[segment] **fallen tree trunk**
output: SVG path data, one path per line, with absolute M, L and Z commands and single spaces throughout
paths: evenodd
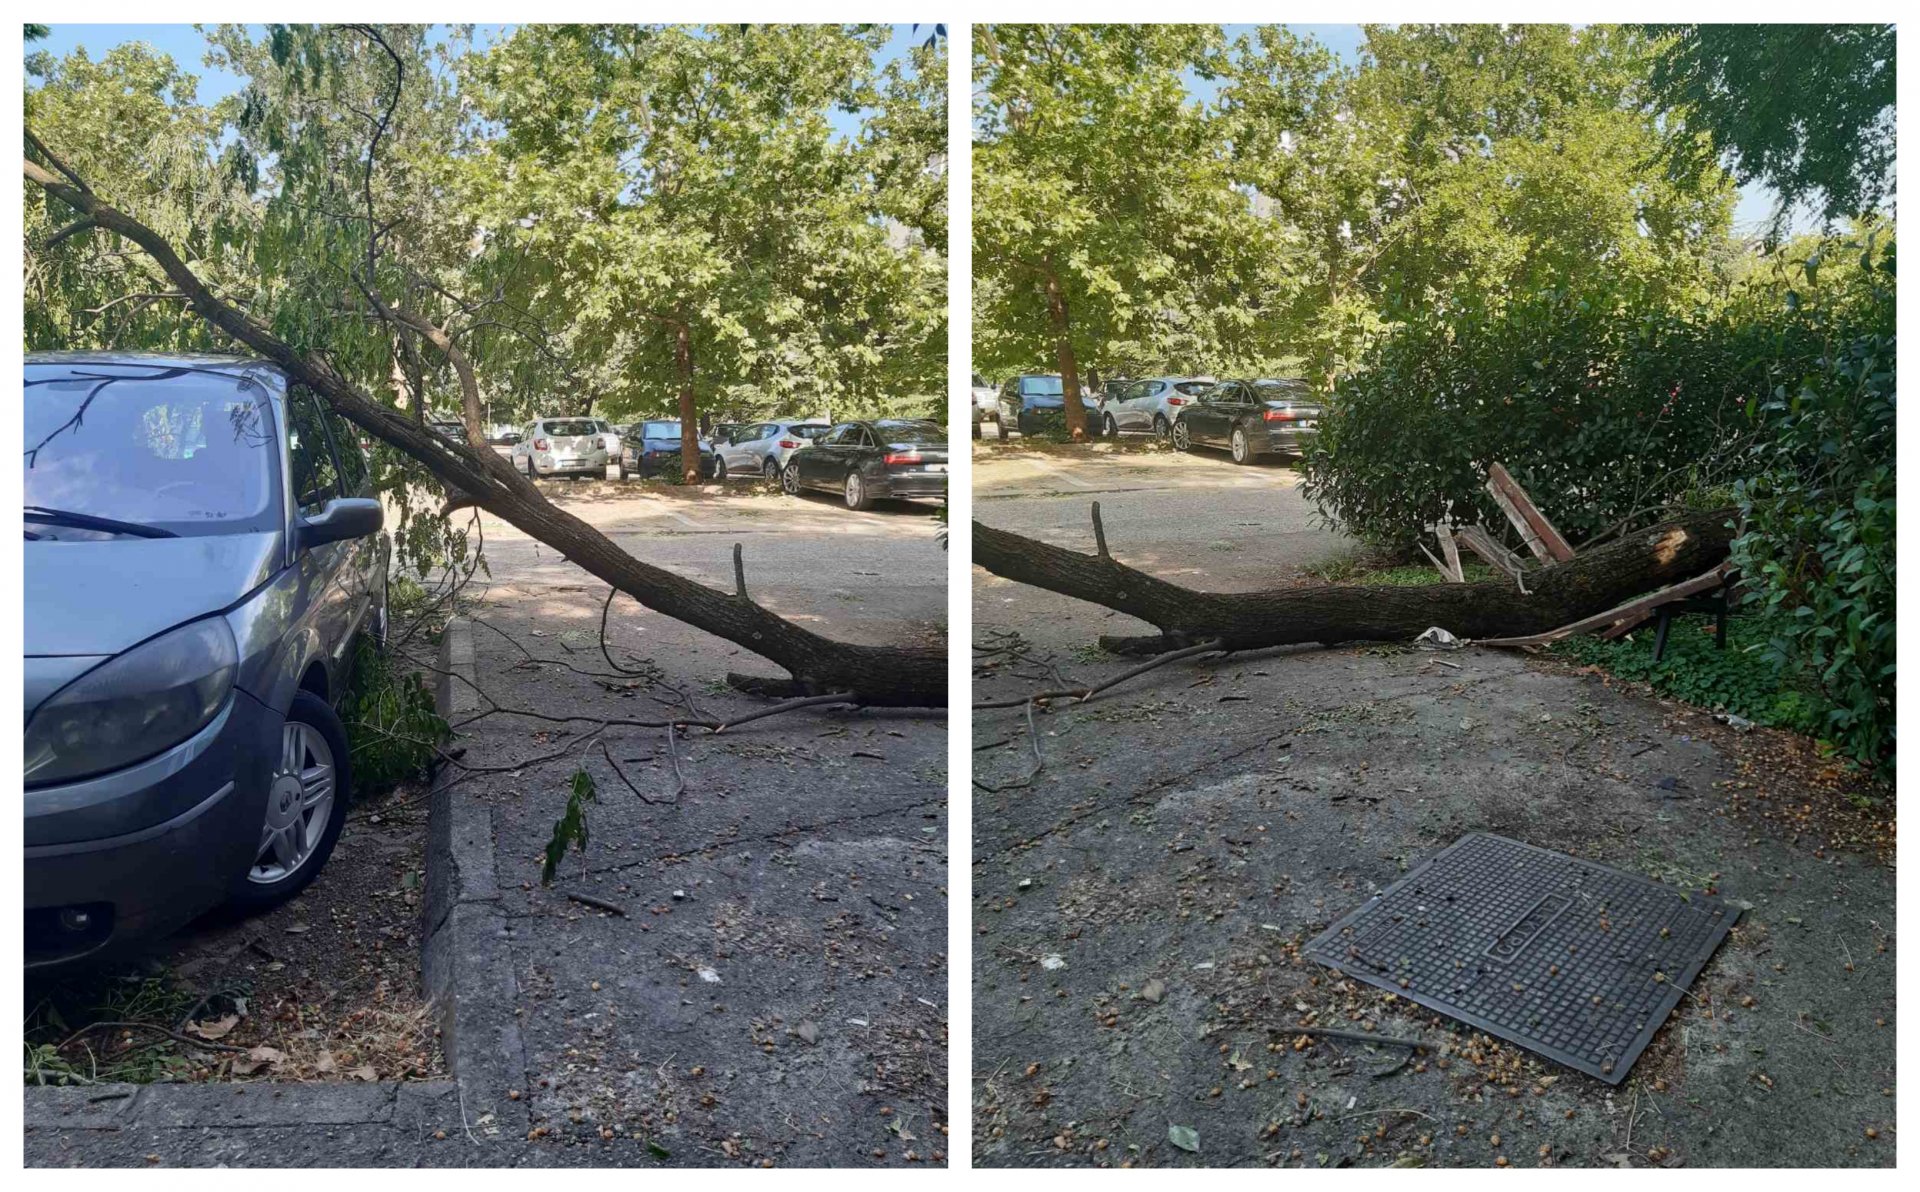
M 1158 579 L 1113 560 L 1096 521 L 1097 554 L 1083 554 L 973 522 L 973 561 L 995 575 L 1098 604 L 1146 621 L 1162 630 L 1159 636 L 1101 637 L 1103 647 L 1119 653 L 1153 653 L 1215 639 L 1227 650 L 1244 650 L 1295 644 L 1409 640 L 1435 625 L 1463 638 L 1509 637 L 1548 631 L 1616 606 L 1646 592 L 1699 575 L 1726 559 L 1732 536 L 1733 510 L 1687 515 L 1526 574 L 1528 592 L 1523 595 L 1509 579 L 1408 588 L 1352 586 L 1291 588 L 1239 593 L 1200 592 Z
M 25 177 L 80 214 L 90 226 L 137 243 L 181 291 L 194 311 L 219 331 L 280 367 L 295 382 L 310 388 L 342 416 L 424 464 L 445 486 L 553 548 L 592 574 L 651 609 L 732 642 L 787 669 L 790 682 L 729 674 L 729 682 L 743 690 L 772 695 L 849 694 L 849 702 L 876 706 L 937 707 L 947 703 L 947 660 L 942 650 L 857 645 L 824 638 L 765 609 L 749 597 L 742 582 L 733 593 L 715 590 L 634 558 L 585 521 L 551 504 L 536 486 L 488 447 L 453 443 L 394 408 L 373 400 L 319 355 L 299 352 L 202 283 L 163 236 L 98 197 L 29 132 L 28 140 L 64 178 L 26 157 Z M 469 435 L 479 429 L 468 409 Z

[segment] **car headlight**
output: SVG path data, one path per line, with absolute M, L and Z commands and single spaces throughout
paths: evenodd
M 204 728 L 225 704 L 237 674 L 237 645 L 224 618 L 212 617 L 185 625 L 105 662 L 69 684 L 37 709 L 26 727 L 24 748 L 25 780 L 29 785 L 71 780 L 117 769 L 163 752 Z

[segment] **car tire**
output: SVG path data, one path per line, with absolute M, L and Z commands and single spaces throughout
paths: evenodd
M 1102 428 L 1103 436 L 1112 439 L 1117 439 L 1119 432 L 1118 425 L 1112 414 L 1103 415 Z
M 537 475 L 533 459 L 530 454 L 526 459 L 526 474 L 529 480 L 532 481 L 537 479 Z
M 1153 427 L 1155 435 L 1163 441 L 1169 440 L 1172 432 L 1172 427 L 1165 415 L 1155 414 Z
M 1008 439 L 1008 432 L 1005 420 L 1004 418 L 997 418 L 995 423 L 997 439 L 1003 442 Z
M 1184 421 L 1176 421 L 1171 427 L 1171 439 L 1173 447 L 1177 450 L 1183 452 L 1191 452 L 1192 446 L 1190 431 Z
M 779 484 L 781 480 L 781 468 L 775 459 L 770 456 L 764 459 L 762 469 L 763 480 L 771 484 Z
M 290 869 L 279 865 L 261 866 L 258 852 L 246 871 L 239 874 L 229 900 L 236 908 L 253 914 L 281 905 L 304 890 L 322 870 L 336 844 L 345 822 L 351 791 L 350 751 L 342 722 L 328 701 L 309 691 L 297 692 L 286 718 L 280 761 L 275 770 L 274 788 L 268 791 L 267 820 L 261 827 L 263 837 L 271 823 L 285 814 L 275 800 L 280 794 L 303 802 L 308 796 L 303 787 L 297 797 L 293 790 L 281 791 L 282 779 L 293 775 L 295 768 L 309 775 L 319 766 L 306 766 L 308 760 L 327 766 L 332 789 L 324 813 L 313 807 L 301 831 L 316 834 Z M 300 734 L 297 746 L 292 736 Z
M 848 473 L 844 487 L 844 498 L 846 506 L 852 511 L 864 511 L 871 507 L 872 499 L 868 493 L 864 480 L 858 471 Z
M 724 459 L 720 457 L 716 456 L 714 465 L 713 478 L 716 482 L 724 482 L 727 478 L 727 467 Z
M 1254 458 L 1249 439 L 1244 429 L 1236 427 L 1232 432 L 1230 442 L 1230 449 L 1233 461 L 1237 464 L 1243 466 L 1251 464 Z
M 797 497 L 801 495 L 801 486 L 796 464 L 789 462 L 781 473 L 782 490 L 786 495 Z
M 971 436 L 974 440 L 979 440 L 983 437 L 982 424 L 980 420 L 976 418 L 972 421 Z

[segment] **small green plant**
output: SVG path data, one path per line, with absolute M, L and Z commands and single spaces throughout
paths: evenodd
M 583 852 L 588 843 L 589 837 L 585 808 L 587 803 L 597 801 L 597 792 L 592 776 L 584 768 L 576 770 L 572 778 L 565 813 L 555 824 L 551 838 L 545 848 L 541 880 L 543 885 L 550 885 L 559 864 L 565 857 L 570 848 Z
M 1610 641 L 1590 636 L 1574 637 L 1551 646 L 1551 653 L 1584 664 L 1595 665 L 1622 679 L 1646 682 L 1661 693 L 1707 709 L 1723 710 L 1758 724 L 1816 736 L 1825 735 L 1824 703 L 1817 688 L 1789 670 L 1771 644 L 1778 628 L 1764 617 L 1740 616 L 1730 618 L 1727 649 L 1717 649 L 1709 620 L 1693 616 L 1674 620 L 1663 659 L 1654 661 L 1655 629 L 1651 623 L 1622 639 Z
M 434 696 L 418 672 L 396 668 L 393 659 L 364 638 L 356 643 L 353 679 L 341 711 L 348 738 L 357 796 L 383 792 L 406 780 L 426 776 L 438 748 L 452 738 L 450 728 L 437 711 Z

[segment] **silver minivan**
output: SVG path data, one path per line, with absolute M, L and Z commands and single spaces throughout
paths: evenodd
M 350 755 L 336 704 L 346 691 L 357 633 L 385 638 L 387 549 L 367 462 L 349 425 L 267 362 L 218 356 L 66 353 L 27 355 L 24 372 L 24 822 L 27 968 L 62 965 L 161 937 L 221 902 L 262 909 L 292 897 L 316 877 L 339 837 L 351 788 Z

